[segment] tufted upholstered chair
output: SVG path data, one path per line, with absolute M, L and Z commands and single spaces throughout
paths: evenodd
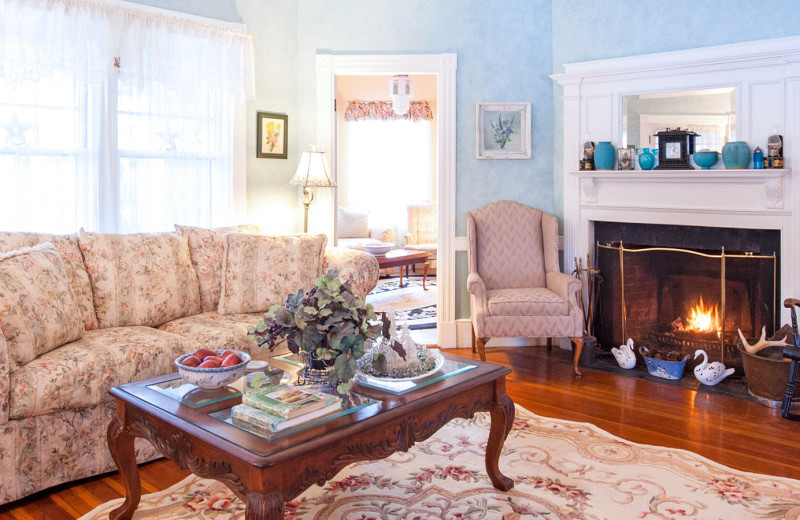
M 583 313 L 578 301 L 578 293 L 581 289 L 580 281 L 560 272 L 558 256 L 558 231 L 556 218 L 538 209 L 513 201 L 499 201 L 467 213 L 468 255 L 469 272 L 467 286 L 470 296 L 471 318 L 473 329 L 473 352 L 477 348 L 481 359 L 485 361 L 485 344 L 492 337 L 545 337 L 550 350 L 553 337 L 570 337 L 574 346 L 574 373 L 579 377 L 578 360 L 583 344 Z

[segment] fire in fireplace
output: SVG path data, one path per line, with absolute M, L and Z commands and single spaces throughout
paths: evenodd
M 598 309 L 594 326 L 598 342 L 606 349 L 624 343 L 629 336 L 638 344 L 694 355 L 695 349 L 705 349 L 711 360 L 719 360 L 727 365 L 740 366 L 741 360 L 736 345 L 737 329 L 741 329 L 746 337 L 757 337 L 764 326 L 770 334 L 776 327 L 778 257 L 774 251 L 761 251 L 770 245 L 743 251 L 727 251 L 724 245 L 718 250 L 694 247 L 676 247 L 682 243 L 697 246 L 699 233 L 694 227 L 688 234 L 684 226 L 657 226 L 668 229 L 638 233 L 629 230 L 650 227 L 640 224 L 622 224 L 624 230 L 611 233 L 617 236 L 651 239 L 655 244 L 639 244 L 613 240 L 603 243 L 602 236 L 610 234 L 602 229 L 594 234 L 598 237 L 596 257 L 603 281 L 598 288 Z M 719 242 L 724 230 L 706 228 L 706 232 L 713 238 L 705 243 Z M 728 241 L 740 246 L 742 241 Z

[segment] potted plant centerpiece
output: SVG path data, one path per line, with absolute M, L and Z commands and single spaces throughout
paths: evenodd
M 347 393 L 347 383 L 355 374 L 357 367 L 356 360 L 363 356 L 365 341 L 376 338 L 380 332 L 380 325 L 377 321 L 372 305 L 367 304 L 353 293 L 348 282 L 337 280 L 338 271 L 332 269 L 323 277 L 317 278 L 315 286 L 304 294 L 302 288 L 294 294 L 288 295 L 284 304 L 271 306 L 266 317 L 247 333 L 255 336 L 259 345 L 273 351 L 275 347 L 284 342 L 292 353 L 305 352 L 313 369 L 330 369 L 328 378 L 341 394 Z

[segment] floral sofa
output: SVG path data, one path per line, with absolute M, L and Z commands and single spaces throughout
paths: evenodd
M 275 237 L 255 234 L 250 226 L 211 230 L 177 225 L 175 233 L 114 235 L 82 232 L 76 235 L 51 235 L 31 233 L 0 233 L 0 505 L 52 486 L 116 469 L 106 444 L 106 427 L 117 411 L 108 391 L 112 386 L 173 372 L 173 359 L 202 345 L 212 348 L 231 347 L 264 357 L 253 338 L 245 335 L 272 303 L 282 303 L 286 294 L 312 285 L 316 278 L 334 267 L 362 298 L 377 284 L 379 269 L 374 256 L 358 251 L 328 246 L 324 234 Z M 159 456 L 148 442 L 138 439 L 137 458 L 141 463 Z

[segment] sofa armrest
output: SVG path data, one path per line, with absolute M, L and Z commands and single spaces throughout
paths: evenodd
M 351 288 L 356 295 L 363 299 L 378 283 L 380 272 L 378 261 L 373 255 L 353 249 L 332 246 L 326 248 L 323 267 L 324 273 L 333 268 L 339 271 L 339 280 L 350 282 Z
M 394 242 L 395 236 L 394 232 L 392 228 L 369 228 L 369 238 L 376 239 L 382 242 Z
M 582 290 L 581 283 L 578 279 L 560 272 L 553 271 L 546 274 L 546 278 L 547 288 L 568 301 L 571 307 L 580 309 L 578 294 Z
M 9 360 L 7 346 L 4 336 L 0 329 L 0 425 L 6 424 L 9 419 L 9 401 L 10 383 Z

